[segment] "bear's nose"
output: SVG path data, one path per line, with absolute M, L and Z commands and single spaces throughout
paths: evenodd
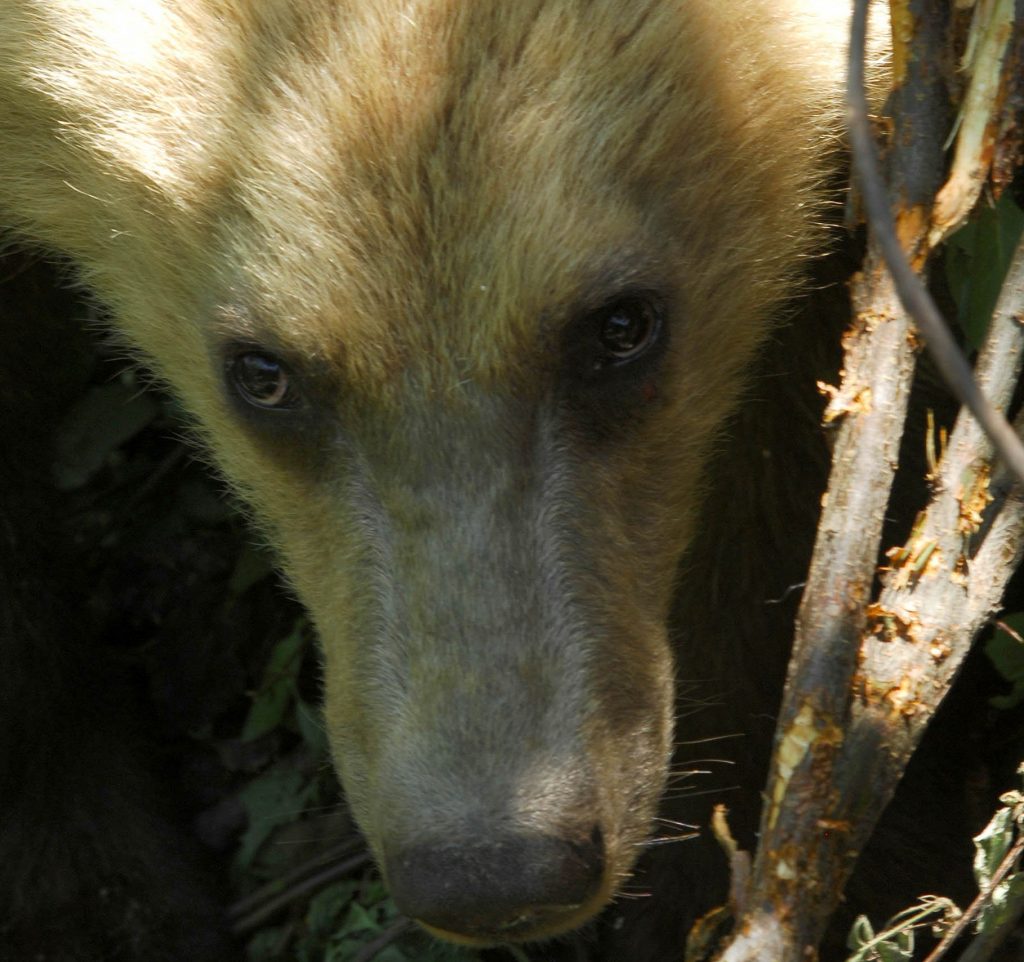
M 569 914 L 595 894 L 600 886 L 605 861 L 600 829 L 596 827 L 584 841 L 541 835 L 516 835 L 474 844 L 419 845 L 407 848 L 386 859 L 385 870 L 391 894 L 398 908 L 406 915 L 442 933 L 500 942 L 529 936 L 530 930 L 556 920 L 559 915 Z

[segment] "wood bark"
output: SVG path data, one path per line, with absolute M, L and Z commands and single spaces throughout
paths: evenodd
M 722 962 L 807 962 L 815 951 L 855 863 L 978 632 L 998 609 L 1005 586 L 1024 550 L 1024 500 L 1011 472 L 993 457 L 993 440 L 965 408 L 932 475 L 933 500 L 921 513 L 906 544 L 890 549 L 888 563 L 878 567 L 880 541 L 919 345 L 919 309 L 899 272 L 924 271 L 934 230 L 932 207 L 943 176 L 943 143 L 950 125 L 946 85 L 950 10 L 945 0 L 892 0 L 894 82 L 886 159 L 889 198 L 866 196 L 872 237 L 863 272 L 852 281 L 855 316 L 845 342 L 843 382 L 830 391 L 826 420 L 839 421 L 830 480 L 808 580 L 799 614 L 751 882 L 730 944 L 719 957 Z M 968 391 L 980 388 L 994 409 L 1006 411 L 1021 371 L 1024 316 L 1024 244 L 1020 245 Z M 862 91 L 866 0 L 856 0 L 850 87 Z M 867 109 L 861 95 L 850 108 L 855 164 L 864 176 L 864 153 L 875 150 L 856 114 Z M 894 270 L 886 265 L 885 245 L 903 258 Z M 1019 11 L 1009 49 L 1015 49 L 1023 23 Z M 868 170 L 864 194 L 877 189 Z

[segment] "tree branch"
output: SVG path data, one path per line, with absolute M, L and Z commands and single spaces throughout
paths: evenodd
M 855 321 L 845 343 L 843 385 L 832 393 L 826 419 L 842 417 L 828 492 L 797 627 L 751 888 L 735 939 L 720 957 L 723 962 L 796 962 L 815 949 L 855 862 L 977 632 L 989 619 L 1022 552 L 1024 505 L 1005 475 L 990 484 L 992 444 L 1024 477 L 1024 447 L 983 395 L 917 275 L 927 258 L 932 199 L 941 181 L 944 93 L 941 76 L 948 11 L 942 0 L 893 0 L 894 131 L 888 156 L 891 190 L 885 195 L 868 121 L 863 68 L 868 0 L 856 0 L 849 77 L 851 138 L 873 237 L 864 270 L 854 281 Z M 939 343 L 938 365 L 982 425 L 963 411 L 934 480 L 935 497 L 914 528 L 909 544 L 889 552 L 894 562 L 879 600 L 871 602 L 882 522 L 895 467 L 913 369 L 914 335 L 899 299 L 913 315 L 931 348 Z M 1024 311 L 1024 246 L 1012 266 L 977 372 L 998 408 L 1008 405 L 1021 368 L 1021 316 Z
M 848 93 L 848 118 L 855 167 L 858 172 L 872 236 L 882 253 L 903 304 L 913 317 L 947 385 L 953 390 L 959 401 L 969 409 L 991 439 L 999 455 L 1020 481 L 1024 481 L 1024 445 L 1002 415 L 987 400 L 974 379 L 969 365 L 923 283 L 914 271 L 906 255 L 907 245 L 901 241 L 885 190 L 868 119 L 868 109 L 864 83 L 865 16 L 855 16 L 850 53 Z M 866 8 L 866 0 L 858 0 L 857 9 Z M 931 23 L 939 24 L 945 22 L 937 17 Z

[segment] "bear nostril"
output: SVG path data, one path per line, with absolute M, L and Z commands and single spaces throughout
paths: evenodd
M 592 897 L 600 888 L 604 866 L 604 855 L 600 829 L 595 829 L 587 840 L 580 841 L 544 836 L 514 836 L 454 847 L 449 844 L 414 846 L 386 859 L 385 869 L 392 896 L 399 909 L 406 915 L 443 932 L 481 938 L 510 938 L 568 914 Z

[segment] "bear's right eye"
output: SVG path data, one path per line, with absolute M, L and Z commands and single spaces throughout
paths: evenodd
M 288 409 L 296 406 L 298 399 L 289 373 L 284 363 L 270 354 L 254 351 L 245 351 L 228 360 L 227 369 L 228 380 L 242 400 L 253 406 L 266 409 Z

